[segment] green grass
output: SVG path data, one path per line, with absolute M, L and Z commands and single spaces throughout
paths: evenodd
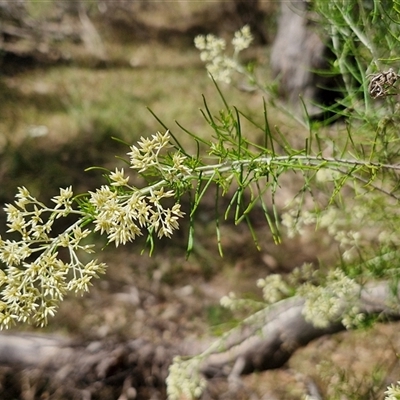
M 107 166 L 114 169 L 115 156 L 124 156 L 129 149 L 118 144 L 110 138 L 115 137 L 132 144 L 142 136 L 149 136 L 163 128 L 147 109 L 150 108 L 157 116 L 179 139 L 182 144 L 194 150 L 192 139 L 174 124 L 176 120 L 186 128 L 207 139 L 213 132 L 207 126 L 199 110 L 203 106 L 202 94 L 206 98 L 210 108 L 217 114 L 223 106 L 216 89 L 197 59 L 198 53 L 188 48 L 183 58 L 180 50 L 166 47 L 162 57 L 162 46 L 158 46 L 158 60 L 161 64 L 138 68 L 126 67 L 91 68 L 75 65 L 54 66 L 50 68 L 38 68 L 10 77 L 1 77 L 0 99 L 2 106 L 0 110 L 0 147 L 6 155 L 2 160 L 7 162 L 3 169 L 3 181 L 0 197 L 9 200 L 18 185 L 32 186 L 44 196 L 57 190 L 58 186 L 74 185 L 84 190 L 88 187 L 93 189 L 94 182 L 83 173 L 84 169 L 93 166 Z M 235 99 L 234 104 L 247 113 L 254 115 L 261 109 L 261 96 L 242 92 L 230 87 L 222 87 L 227 99 Z M 32 128 L 44 125 L 49 133 L 41 137 L 31 137 Z M 149 45 L 150 55 L 155 50 Z M 85 180 L 91 183 L 85 187 Z
M 24 138 L 28 126 L 43 124 L 49 127 L 52 139 L 58 137 L 62 141 L 67 141 L 82 133 L 91 134 L 102 137 L 114 135 L 126 140 L 134 140 L 143 135 L 148 135 L 160 128 L 145 107 L 151 108 L 162 120 L 172 126 L 176 120 L 189 129 L 201 128 L 206 125 L 198 109 L 203 106 L 201 97 L 203 93 L 211 107 L 217 113 L 222 104 L 212 83 L 203 69 L 189 65 L 178 68 L 165 66 L 139 69 L 123 68 L 92 69 L 73 66 L 54 67 L 46 70 L 30 71 L 17 77 L 3 79 L 6 91 L 3 90 L 0 129 L 7 135 Z M 231 88 L 222 88 L 227 98 L 235 98 L 235 105 L 243 107 L 245 112 L 250 109 L 249 100 L 253 103 L 254 95 L 238 92 Z

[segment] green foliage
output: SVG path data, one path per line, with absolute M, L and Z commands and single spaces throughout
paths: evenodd
M 373 368 L 371 375 L 367 375 L 356 380 L 354 372 L 347 369 L 340 368 L 331 361 L 327 361 L 318 365 L 318 369 L 319 375 L 328 388 L 328 396 L 329 400 L 338 400 L 344 397 L 353 400 L 364 400 L 377 399 L 381 398 L 382 390 L 384 388 L 385 380 L 385 375 L 387 366 L 383 365 L 379 365 Z

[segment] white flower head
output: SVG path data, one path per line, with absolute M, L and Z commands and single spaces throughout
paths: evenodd
M 220 305 L 225 308 L 229 309 L 233 311 L 236 309 L 237 300 L 238 300 L 234 292 L 230 292 L 227 296 L 223 296 L 220 300 Z
M 351 327 L 362 321 L 363 317 L 359 312 L 358 306 L 359 292 L 360 288 L 354 280 L 348 277 L 340 269 L 336 269 L 329 272 L 325 286 L 315 286 L 309 283 L 305 283 L 297 292 L 305 298 L 305 305 L 303 311 L 306 320 L 314 324 L 314 326 L 322 328 L 326 327 L 332 322 L 338 322 L 339 320 L 347 327 Z
M 223 82 L 229 84 L 232 80 L 232 76 L 233 72 L 244 72 L 243 68 L 237 60 L 238 53 L 249 46 L 253 39 L 249 28 L 247 25 L 235 33 L 232 43 L 234 50 L 233 57 L 226 54 L 226 41 L 211 34 L 204 36 L 197 36 L 194 41 L 196 48 L 200 50 L 200 57 L 202 61 L 206 63 L 206 68 L 209 75 L 216 81 Z
M 256 282 L 258 287 L 262 288 L 264 300 L 268 303 L 271 304 L 275 303 L 289 296 L 291 291 L 289 286 L 284 280 L 280 274 L 271 274 L 264 279 L 260 279 Z
M 240 31 L 235 32 L 234 37 L 232 40 L 232 44 L 234 47 L 235 53 L 237 53 L 249 47 L 254 38 L 252 34 L 251 35 L 250 26 L 246 25 L 239 30 Z
M 166 380 L 168 400 L 191 399 L 201 398 L 200 397 L 206 387 L 207 383 L 205 379 L 200 374 L 200 367 L 201 359 L 196 357 L 188 360 L 184 360 L 180 357 L 175 357 L 169 369 L 169 374 Z
M 164 133 L 158 132 L 150 138 L 141 137 L 140 141 L 137 142 L 137 146 L 133 145 L 130 147 L 131 151 L 127 153 L 130 157 L 131 168 L 138 170 L 140 172 L 144 172 L 150 168 L 155 167 L 160 167 L 159 162 L 159 157 L 162 150 L 172 147 L 170 141 L 171 137 L 168 130 Z
M 386 391 L 385 392 L 385 400 L 399 400 L 400 398 L 400 381 L 398 381 L 397 384 L 392 384 L 389 386 L 388 386 Z
M 124 173 L 124 169 L 118 170 L 118 168 L 116 168 L 115 171 L 110 174 L 110 180 L 112 181 L 111 185 L 114 186 L 125 186 L 127 185 L 129 180 L 129 176 L 125 176 Z
M 225 51 L 226 47 L 226 43 L 224 39 L 218 37 L 212 34 L 205 35 L 207 36 L 200 35 L 195 38 L 194 43 L 196 48 L 202 52 L 200 56 L 203 61 L 211 61 L 217 56 L 221 55 Z

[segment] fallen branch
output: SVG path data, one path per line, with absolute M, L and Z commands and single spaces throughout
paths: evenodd
M 168 372 L 168 368 L 174 355 L 191 355 L 202 352 L 205 343 L 183 343 L 177 346 L 154 344 L 141 339 L 120 343 L 109 341 L 97 341 L 86 344 L 76 343 L 64 338 L 41 335 L 2 333 L 0 337 L 0 366 L 6 366 L 17 372 L 24 370 L 35 370 L 50 381 L 50 386 L 65 394 L 72 390 L 82 393 L 89 399 L 93 394 L 106 393 L 117 398 L 130 391 L 156 390 L 164 393 L 164 382 Z M 282 301 L 257 313 L 245 324 L 229 333 L 224 340 L 222 351 L 212 353 L 203 361 L 202 372 L 208 378 L 225 376 L 231 380 L 252 372 L 280 368 L 286 363 L 297 349 L 322 336 L 335 333 L 345 329 L 341 323 L 333 323 L 325 328 L 316 328 L 304 319 L 302 312 L 304 307 L 304 298 L 294 297 Z M 398 294 L 393 291 L 387 281 L 362 288 L 360 292 L 360 311 L 366 314 L 379 316 L 384 321 L 399 319 Z
M 246 374 L 257 371 L 280 368 L 286 363 L 297 349 L 322 336 L 345 330 L 344 326 L 339 322 L 332 323 L 324 328 L 317 328 L 303 317 L 304 299 L 299 297 L 292 297 L 263 310 L 256 314 L 254 319 L 250 320 L 251 325 L 246 325 L 234 331 L 227 339 L 224 351 L 212 354 L 203 362 L 202 371 L 207 378 L 224 375 L 233 379 L 242 374 Z M 359 312 L 368 315 L 376 315 L 383 321 L 400 319 L 399 296 L 396 290 L 387 281 L 360 288 L 359 306 Z

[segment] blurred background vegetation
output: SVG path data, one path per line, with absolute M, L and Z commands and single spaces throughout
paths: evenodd
M 267 65 L 265 46 L 272 36 L 275 4 L 255 1 L 178 2 L 124 1 L 65 2 L 56 0 L 45 2 L 29 0 L 2 4 L 0 10 L 0 105 L 0 150 L 2 154 L 0 165 L 0 201 L 10 201 L 17 186 L 28 183 L 34 192 L 46 196 L 61 186 L 72 185 L 80 192 L 99 185 L 92 173 L 82 173 L 89 166 L 106 166 L 114 163 L 114 155 L 121 155 L 126 151 L 112 137 L 132 143 L 141 136 L 146 136 L 162 128 L 148 111 L 147 106 L 171 129 L 176 130 L 175 119 L 184 126 L 207 135 L 199 108 L 203 106 L 201 97 L 203 93 L 212 107 L 218 107 L 216 92 L 208 77 L 193 45 L 193 38 L 198 34 L 212 33 L 228 37 L 246 23 L 250 24 L 255 35 L 257 45 L 248 56 L 250 60 L 261 56 L 263 65 Z M 228 98 L 235 97 L 235 105 L 254 115 L 255 96 L 225 87 Z

